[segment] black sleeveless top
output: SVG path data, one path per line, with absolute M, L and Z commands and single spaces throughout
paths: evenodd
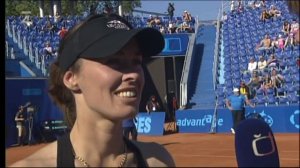
M 61 137 L 57 140 L 57 167 L 75 167 L 74 162 L 74 156 L 72 150 L 73 148 L 70 139 L 70 133 L 67 133 Z M 124 137 L 124 141 L 128 148 L 134 153 L 137 158 L 137 167 L 148 167 L 147 163 L 143 157 L 138 147 L 132 142 L 128 139 Z

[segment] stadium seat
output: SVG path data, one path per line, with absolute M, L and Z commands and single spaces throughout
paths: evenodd
M 299 95 L 295 94 L 296 93 L 292 93 L 287 96 L 287 97 L 290 104 L 299 104 L 299 97 L 300 99 Z
M 287 97 L 278 97 L 278 103 L 282 105 L 283 104 L 289 105 L 289 101 Z
M 264 104 L 268 102 L 267 101 L 265 97 L 263 96 L 265 95 L 256 95 L 253 100 L 253 101 L 255 104 L 256 105 L 266 105 Z

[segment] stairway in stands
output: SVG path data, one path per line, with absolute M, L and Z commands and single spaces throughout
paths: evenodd
M 212 74 L 213 70 L 214 50 L 216 34 L 216 29 L 215 24 L 211 23 L 210 24 L 206 23 L 208 24 L 201 25 L 198 30 L 196 40 L 196 52 L 194 56 L 193 67 L 193 71 L 191 76 L 192 80 L 190 91 L 191 95 L 189 102 L 191 109 L 205 109 L 214 108 L 215 104 L 215 95 L 213 85 L 213 76 Z

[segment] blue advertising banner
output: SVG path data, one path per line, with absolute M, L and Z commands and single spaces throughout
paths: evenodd
M 176 122 L 180 133 L 192 133 L 205 132 L 209 132 L 211 125 L 213 117 L 213 110 L 211 109 L 207 109 L 209 110 L 200 110 L 202 111 L 194 110 L 184 110 L 176 111 Z M 219 123 L 222 124 L 222 122 L 220 119 Z
M 189 40 L 189 35 L 187 34 L 168 34 L 164 35 L 165 42 L 165 46 L 163 50 L 159 55 L 160 56 L 185 56 L 186 53 Z
M 145 112 L 141 112 L 143 113 L 138 113 L 137 117 L 136 129 L 137 127 L 138 134 L 147 135 L 163 135 L 164 127 L 165 116 L 165 112 L 154 112 L 150 113 L 150 115 Z
M 295 105 L 296 106 L 280 106 L 258 107 L 254 108 L 246 107 L 246 116 L 255 113 L 259 113 L 262 118 L 268 123 L 274 133 L 299 133 L 299 106 Z M 213 109 L 208 110 L 186 110 L 176 111 L 177 124 L 179 128 L 179 132 L 192 133 L 198 133 L 196 132 L 202 133 L 209 132 L 211 125 L 213 117 Z M 225 133 L 230 132 L 230 128 L 232 127 L 232 116 L 230 110 L 226 109 L 217 109 L 217 123 L 216 132 Z
M 299 132 L 299 106 L 270 106 L 268 107 L 257 107 L 253 109 L 254 108 L 247 107 L 246 110 L 246 116 L 252 113 L 259 113 L 260 115 L 264 120 L 264 121 L 268 123 L 271 128 L 273 132 L 279 133 L 294 132 Z M 223 119 L 225 124 L 223 125 L 218 125 L 217 128 L 217 132 L 229 132 L 231 127 L 232 127 L 232 119 L 230 111 L 227 109 L 220 109 L 222 110 L 218 110 L 218 119 Z

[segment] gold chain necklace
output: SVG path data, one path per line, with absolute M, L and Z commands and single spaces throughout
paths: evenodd
M 74 158 L 75 159 L 79 161 L 84 167 L 90 167 L 86 160 L 83 158 L 77 155 L 76 154 L 73 148 L 72 150 Z M 127 160 L 127 147 L 125 143 L 124 144 L 124 151 L 123 155 L 122 153 L 123 157 L 118 167 L 123 167 Z

